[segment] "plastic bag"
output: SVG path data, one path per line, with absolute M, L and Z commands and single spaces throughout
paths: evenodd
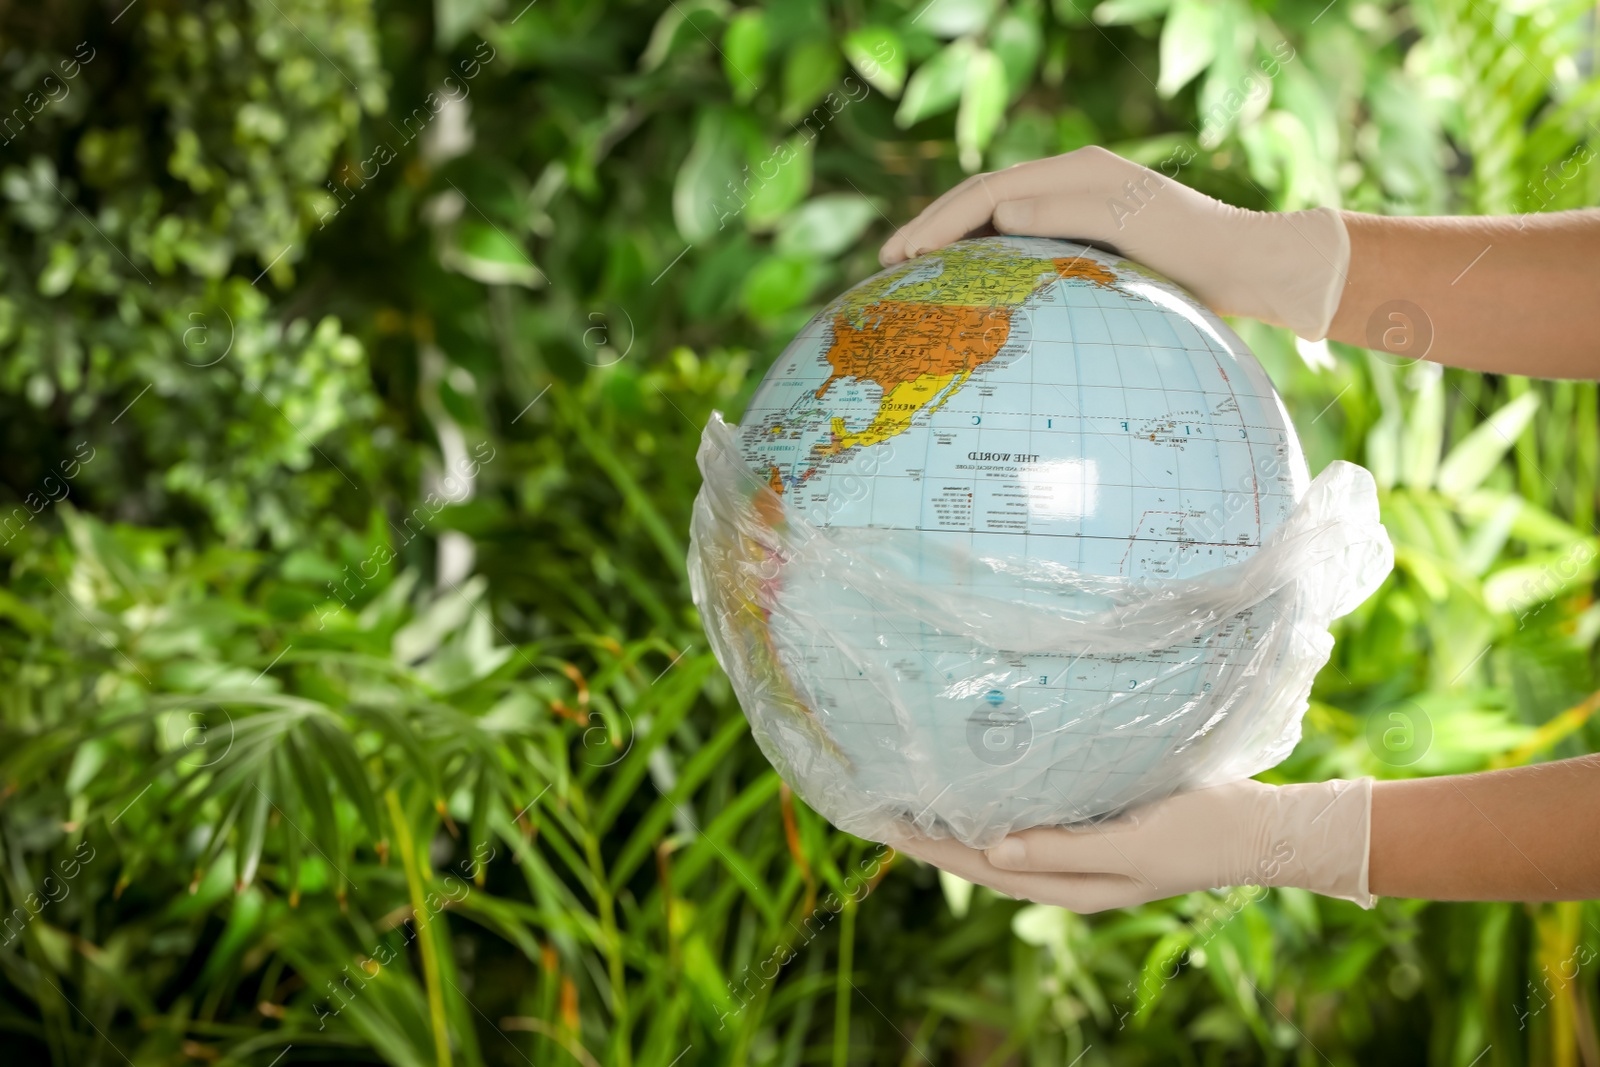
M 1312 681 L 1331 653 L 1330 620 L 1353 609 L 1381 583 L 1394 562 L 1370 473 L 1355 464 L 1334 462 L 1313 481 L 1292 512 L 1247 560 L 1194 578 L 1159 580 L 1085 575 L 1041 559 L 980 555 L 917 531 L 812 526 L 742 463 L 733 427 L 714 412 L 697 454 L 704 481 L 694 506 L 688 562 L 692 591 L 717 658 L 730 678 L 762 751 L 796 793 L 840 829 L 876 841 L 909 831 L 985 849 L 1015 830 L 1096 819 L 1175 792 L 1246 778 L 1283 760 L 1297 743 Z M 1067 673 L 1052 679 L 1023 655 L 1055 654 Z

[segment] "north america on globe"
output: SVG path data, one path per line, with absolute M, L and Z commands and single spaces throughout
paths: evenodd
M 1038 238 L 994 237 L 964 241 L 880 274 L 842 294 L 789 345 L 746 410 L 742 438 L 745 458 L 772 488 L 820 524 L 913 526 L 920 529 L 1100 536 L 1081 525 L 1098 511 L 1112 524 L 1104 532 L 1128 548 L 1120 573 L 1191 574 L 1236 559 L 1294 505 L 1291 472 L 1305 470 L 1277 396 L 1254 359 L 1242 364 L 1201 314 L 1174 315 L 1197 306 L 1180 289 L 1146 268 L 1085 246 Z M 1214 508 L 1226 491 L 1243 489 L 1250 505 L 1218 520 Z M 848 484 L 863 500 L 849 500 L 837 484 L 864 462 L 871 468 L 871 485 Z M 1263 465 L 1276 476 L 1257 479 Z

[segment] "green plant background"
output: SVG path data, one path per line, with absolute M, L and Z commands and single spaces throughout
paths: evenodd
M 1371 912 L 1289 889 L 1251 898 L 1206 892 L 1091 918 L 1014 902 L 835 832 L 784 790 L 755 747 L 690 605 L 683 564 L 698 431 L 714 408 L 735 417 L 770 359 L 824 300 L 875 269 L 878 243 L 963 174 L 1098 143 L 1152 166 L 1179 156 L 1182 181 L 1249 208 L 1328 204 L 1383 213 L 1506 213 L 1600 204 L 1600 174 L 1583 153 L 1600 115 L 1593 4 L 1436 0 L 1411 5 L 1325 0 L 812 0 L 525 1 L 76 0 L 47 6 L 0 2 L 0 441 L 0 919 L 0 1023 L 8 1062 L 67 1064 L 1237 1064 L 1599 1064 L 1596 905 L 1433 904 L 1385 898 Z M 1600 463 L 1596 386 L 1446 372 L 1340 345 L 1300 352 L 1286 333 L 1241 323 L 1298 422 L 1314 470 L 1341 456 L 1374 470 L 1398 561 L 1392 579 L 1339 629 L 1298 749 L 1271 781 L 1467 771 L 1595 751 L 1595 509 Z

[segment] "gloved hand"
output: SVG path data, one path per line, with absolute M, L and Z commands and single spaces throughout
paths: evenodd
M 1287 327 L 1308 341 L 1325 338 L 1344 289 L 1350 256 L 1349 236 L 1339 212 L 1330 208 L 1284 213 L 1254 212 L 1230 206 L 1094 145 L 1057 156 L 971 177 L 944 194 L 886 242 L 880 251 L 880 263 L 889 266 L 991 227 L 1000 233 L 1068 238 L 1105 245 L 1183 285 L 1217 313 L 1247 316 Z
M 1087 913 L 1134 905 L 1191 891 L 1239 885 L 1299 887 L 1371 908 L 1376 899 L 1368 890 L 1372 778 L 1277 786 L 1247 780 L 1181 794 L 1134 809 L 1116 819 L 1082 828 L 1037 828 L 1014 834 L 986 852 L 946 839 L 905 838 L 888 842 L 893 848 L 1007 895 Z

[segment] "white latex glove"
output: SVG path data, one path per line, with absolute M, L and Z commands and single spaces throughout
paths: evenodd
M 1330 208 L 1284 213 L 1254 212 L 1230 206 L 1096 146 L 971 177 L 943 195 L 883 244 L 879 261 L 886 267 L 991 227 L 999 233 L 1065 238 L 1105 245 L 1183 285 L 1219 314 L 1248 316 L 1289 328 L 1307 341 L 1325 338 L 1343 291 L 1350 258 L 1349 236 L 1339 212 Z
M 1135 905 L 1188 892 L 1232 886 L 1295 886 L 1371 908 L 1376 899 L 1368 890 L 1372 778 L 1277 786 L 1247 780 L 1176 795 L 1130 811 L 1118 818 L 1084 828 L 1037 828 L 1014 834 L 986 852 L 949 840 L 914 838 L 889 841 L 892 847 L 970 881 L 1011 896 L 1087 913 Z

